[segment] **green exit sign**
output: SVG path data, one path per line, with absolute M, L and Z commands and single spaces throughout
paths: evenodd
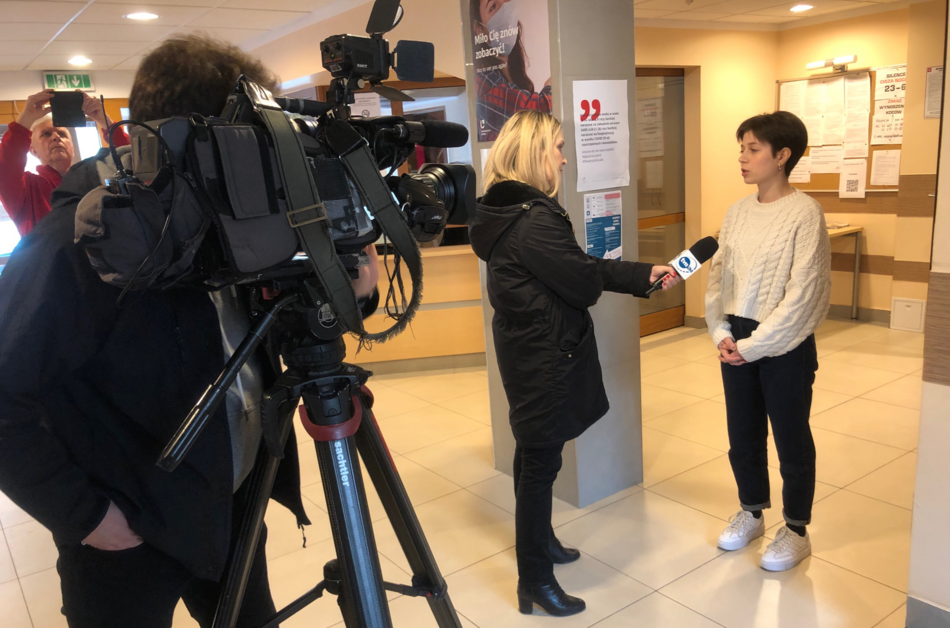
M 45 80 L 45 88 L 56 90 L 79 90 L 90 91 L 94 89 L 90 74 L 82 73 L 59 73 L 49 72 L 44 74 Z

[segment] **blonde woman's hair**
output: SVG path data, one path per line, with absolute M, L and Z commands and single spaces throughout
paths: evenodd
M 562 128 L 560 122 L 551 115 L 534 110 L 523 110 L 517 112 L 505 123 L 493 145 L 484 166 L 485 191 L 498 182 L 509 180 L 521 182 L 540 190 L 549 196 L 556 196 L 560 185 L 559 164 L 554 162 L 554 151 L 556 138 Z M 553 180 L 549 179 L 546 166 L 550 166 L 550 170 L 553 174 Z

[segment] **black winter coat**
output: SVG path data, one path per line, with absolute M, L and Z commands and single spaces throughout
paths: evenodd
M 89 159 L 71 169 L 53 196 L 52 210 L 18 246 L 0 277 L 0 490 L 51 531 L 57 544 L 77 544 L 97 527 L 112 500 L 127 517 L 130 527 L 151 545 L 179 561 L 199 578 L 217 580 L 225 565 L 231 531 L 233 474 L 229 426 L 223 403 L 178 468 L 170 474 L 155 465 L 162 448 L 226 362 L 217 312 L 207 292 L 185 288 L 135 293 L 118 309 L 115 304 L 121 290 L 103 282 L 92 268 L 82 247 L 73 243 L 76 206 L 83 195 L 99 183 L 94 162 Z M 299 523 L 308 523 L 301 501 L 296 439 L 290 436 L 272 496 L 295 512 Z M 265 389 L 276 380 L 273 356 L 261 353 Z
M 515 438 L 521 445 L 537 447 L 555 445 L 577 437 L 607 412 L 609 406 L 603 384 L 592 320 L 587 309 L 595 304 L 604 290 L 643 297 L 650 284 L 651 264 L 600 259 L 587 255 L 578 244 L 566 212 L 557 202 L 536 189 L 518 182 L 506 181 L 493 186 L 480 201 L 470 232 L 474 252 L 488 264 L 487 289 L 494 312 L 492 327 L 498 365 L 510 407 L 509 418 Z

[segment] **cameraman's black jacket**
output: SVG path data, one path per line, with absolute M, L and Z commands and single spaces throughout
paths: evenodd
M 651 264 L 600 259 L 587 255 L 578 245 L 565 210 L 539 190 L 518 182 L 506 181 L 492 186 L 480 201 L 470 233 L 474 252 L 488 264 L 488 295 L 494 310 L 492 326 L 497 359 L 510 408 L 509 417 L 514 435 L 519 444 L 538 447 L 558 444 L 577 437 L 607 412 L 609 406 L 603 384 L 592 320 L 587 309 L 595 304 L 604 290 L 643 296 L 650 285 Z
M 150 544 L 174 558 L 202 579 L 219 579 L 226 559 L 230 536 L 233 478 L 229 427 L 223 403 L 180 466 L 171 474 L 154 465 L 161 451 L 197 399 L 223 368 L 225 360 L 217 311 L 206 291 L 184 288 L 128 294 L 120 309 L 115 304 L 121 290 L 103 282 L 92 268 L 83 249 L 73 243 L 75 208 L 84 194 L 99 184 L 94 158 L 73 167 L 53 196 L 52 212 L 20 243 L 0 277 L 0 489 L 53 533 L 57 544 L 77 544 L 98 526 L 112 499 L 126 515 L 131 528 Z M 307 524 L 300 493 L 296 439 L 290 436 L 273 495 Z M 273 355 L 262 358 L 265 389 L 276 379 Z

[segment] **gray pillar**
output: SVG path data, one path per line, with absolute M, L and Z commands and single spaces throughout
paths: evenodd
M 573 111 L 572 83 L 576 80 L 627 80 L 630 127 L 630 161 L 631 185 L 621 189 L 623 210 L 623 260 L 636 260 L 638 251 L 637 218 L 635 110 L 634 18 L 630 0 L 548 0 L 554 114 L 562 123 L 566 144 L 564 152 L 568 159 L 560 201 L 569 212 L 580 246 L 584 246 L 583 194 L 576 191 L 577 176 L 573 121 L 581 114 Z M 562 470 L 555 486 L 555 496 L 580 508 L 643 481 L 639 362 L 639 308 L 636 298 L 606 292 L 592 311 L 610 409 L 607 415 L 575 441 L 565 447 Z M 511 474 L 514 443 L 508 423 L 508 408 L 498 370 L 491 332 L 492 311 L 485 288 L 485 266 L 482 262 L 482 289 L 496 469 Z M 471 127 L 476 130 L 474 77 L 468 16 L 470 0 L 461 0 Z M 477 172 L 481 172 L 482 152 L 491 144 L 475 142 L 473 156 Z

